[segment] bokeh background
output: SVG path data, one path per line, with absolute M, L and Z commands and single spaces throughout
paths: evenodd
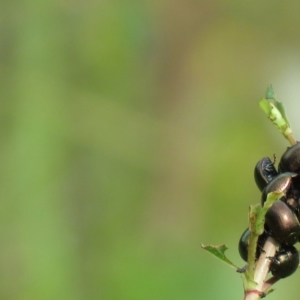
M 0 188 L 1 198 L 0 221 L 0 298 L 12 300 L 85 299 L 124 300 L 243 299 L 242 279 L 234 271 L 201 249 L 200 244 L 226 244 L 229 248 L 227 254 L 237 265 L 244 265 L 237 252 L 238 239 L 247 226 L 248 205 L 259 202 L 260 195 L 253 179 L 253 168 L 260 158 L 276 154 L 279 158 L 288 145 L 258 107 L 258 101 L 264 96 L 268 85 L 272 83 L 279 99 L 284 102 L 296 137 L 300 138 L 299 118 L 300 80 L 300 1 L 192 1 L 119 1 L 63 1 L 59 0 L 27 1 L 2 1 L 0 12 L 0 134 Z M 276 284 L 277 291 L 268 297 L 274 299 L 298 297 L 299 273 Z

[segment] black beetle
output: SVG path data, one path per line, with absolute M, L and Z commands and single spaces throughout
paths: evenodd
M 285 203 L 294 211 L 295 211 L 298 218 L 299 220 L 299 200 L 300 192 L 298 189 L 290 188 L 287 193 L 285 199 Z M 293 184 L 294 186 L 294 181 Z
M 270 181 L 274 179 L 278 174 L 278 173 L 274 165 L 274 164 L 269 157 L 265 157 L 258 161 L 258 162 L 255 167 L 254 172 L 254 177 L 257 187 L 262 191 Z
M 299 264 L 299 254 L 297 250 L 294 246 L 289 246 L 287 247 L 282 248 L 277 252 L 276 252 L 275 256 L 271 258 L 270 270 L 273 276 L 280 278 L 284 278 L 289 276 L 294 273 L 297 269 Z
M 273 204 L 268 210 L 265 216 L 265 227 L 267 232 L 277 240 L 281 243 L 287 245 L 294 245 L 298 240 L 300 233 L 300 225 L 297 217 L 295 213 L 289 208 L 287 204 L 282 201 L 278 200 L 273 203 Z
M 241 257 L 246 263 L 248 259 L 248 250 L 250 235 L 250 230 L 248 227 L 243 233 L 239 241 L 238 249 Z M 267 237 L 266 233 L 263 233 L 263 234 L 259 236 L 257 244 L 256 255 L 256 259 L 258 258 L 260 254 L 263 247 L 265 241 Z
M 264 189 L 261 196 L 261 203 L 262 207 L 267 198 L 268 193 L 272 192 L 276 192 L 281 193 L 281 192 L 286 193 L 288 190 L 292 182 L 292 178 L 297 176 L 297 174 L 295 173 L 288 172 L 280 174 L 267 184 L 267 185 Z
M 290 147 L 288 147 L 284 154 L 282 156 L 280 160 L 278 168 L 281 173 L 286 172 L 294 172 L 298 173 L 300 170 L 300 144 L 298 141 L 296 144 Z

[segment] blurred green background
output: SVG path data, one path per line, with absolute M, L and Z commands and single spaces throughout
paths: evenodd
M 1 151 L 0 186 L 1 195 L 0 242 L 0 299 L 32 300 L 49 299 L 77 300 L 86 299 L 122 300 L 243 299 L 242 281 L 239 275 L 201 249 L 200 244 L 226 244 L 229 248 L 227 254 L 237 265 L 244 265 L 237 252 L 238 239 L 247 226 L 248 205 L 259 202 L 260 194 L 253 180 L 253 168 L 260 158 L 276 154 L 279 158 L 288 145 L 258 107 L 258 102 L 265 94 L 267 86 L 272 83 L 279 99 L 285 103 L 296 138 L 300 138 L 299 120 L 300 68 L 300 2 L 266 1 L 104 1 L 2 1 L 0 7 L 0 88 L 1 92 L 0 127 Z M 277 291 L 268 298 L 298 297 L 299 273 L 276 284 Z

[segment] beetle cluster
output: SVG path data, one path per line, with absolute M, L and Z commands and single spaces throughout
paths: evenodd
M 258 258 L 262 250 L 264 244 L 268 236 L 271 236 L 277 240 L 279 245 L 274 257 L 271 257 L 270 270 L 273 276 L 280 278 L 284 278 L 289 276 L 297 270 L 299 263 L 299 255 L 297 250 L 294 246 L 300 239 L 300 142 L 297 142 L 296 144 L 288 148 L 282 156 L 279 163 L 277 171 L 271 159 L 267 157 L 261 159 L 255 166 L 254 175 L 255 181 L 257 186 L 262 193 L 261 198 L 261 206 L 266 201 L 268 193 L 276 191 L 282 191 L 285 196 L 274 202 L 265 215 L 264 233 L 259 236 L 256 253 L 256 259 Z M 239 242 L 239 252 L 242 259 L 247 261 L 248 251 L 248 246 L 250 235 L 250 230 L 246 229 L 242 235 Z

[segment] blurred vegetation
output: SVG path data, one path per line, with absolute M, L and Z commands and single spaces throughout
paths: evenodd
M 48 299 L 129 299 L 242 299 L 242 279 L 226 266 L 219 263 L 200 248 L 200 243 L 209 244 L 226 243 L 229 247 L 227 254 L 237 264 L 243 264 L 237 253 L 237 241 L 247 225 L 248 204 L 259 202 L 260 196 L 253 179 L 253 166 L 263 156 L 280 155 L 288 144 L 258 108 L 258 102 L 272 82 L 279 99 L 285 103 L 296 137 L 300 137 L 297 99 L 300 75 L 299 2 L 287 3 L 280 1 L 148 1 L 2 1 L 0 12 L 0 78 L 1 98 L 0 121 L 1 200 L 0 237 L 0 298 L 21 300 Z M 270 299 L 279 299 L 289 291 L 288 297 L 297 295 L 298 274 L 280 283 Z

